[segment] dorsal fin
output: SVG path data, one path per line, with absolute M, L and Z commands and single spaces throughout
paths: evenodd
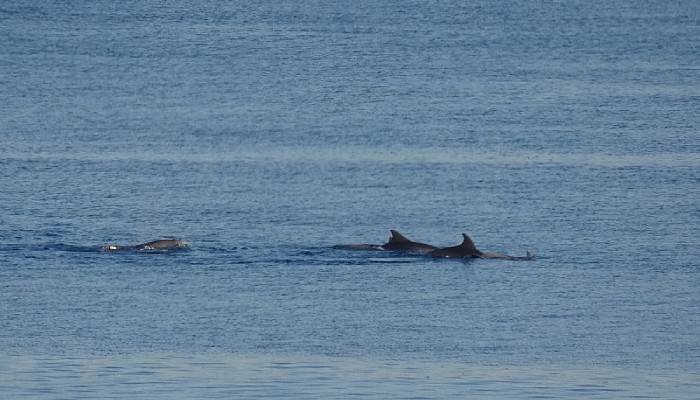
M 391 235 L 389 239 L 389 243 L 404 243 L 409 242 L 411 241 L 397 231 L 395 230 L 390 230 L 391 234 Z
M 463 243 L 459 246 L 475 254 L 479 254 L 481 253 L 476 247 L 474 243 L 471 238 L 467 235 L 463 233 L 463 239 L 464 237 Z

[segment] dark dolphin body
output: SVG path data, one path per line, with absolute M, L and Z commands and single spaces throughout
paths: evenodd
M 428 253 L 429 256 L 437 258 L 481 258 L 496 259 L 519 260 L 529 260 L 535 258 L 529 251 L 525 257 L 517 257 L 499 253 L 491 253 L 483 252 L 477 249 L 474 243 L 468 235 L 463 234 L 463 242 L 457 246 L 443 248 L 434 250 Z
M 435 250 L 437 247 L 427 244 L 418 242 L 414 242 L 410 240 L 397 231 L 395 230 L 391 230 L 391 235 L 388 242 L 382 246 L 383 250 L 394 251 L 399 251 L 413 253 L 428 253 Z
M 189 247 L 189 243 L 178 239 L 162 239 L 140 244 L 124 246 L 111 244 L 102 246 L 102 250 L 107 252 L 118 251 L 137 251 L 156 250 L 163 251 L 187 248 Z
M 333 248 L 347 250 L 385 251 L 389 251 L 402 252 L 416 254 L 426 254 L 438 248 L 428 244 L 411 241 L 396 230 L 391 230 L 391 235 L 388 242 L 382 245 L 374 244 L 361 244 L 339 245 L 333 246 Z

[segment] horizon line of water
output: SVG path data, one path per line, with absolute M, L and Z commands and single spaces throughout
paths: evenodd
M 473 164 L 500 165 L 551 165 L 614 167 L 662 166 L 667 167 L 700 167 L 700 152 L 681 153 L 625 154 L 619 155 L 607 153 L 560 153 L 505 149 L 501 151 L 461 150 L 435 147 L 411 148 L 375 148 L 363 146 L 325 147 L 318 146 L 294 147 L 266 147 L 239 148 L 229 151 L 214 149 L 200 151 L 176 147 L 153 149 L 132 149 L 128 151 L 120 150 L 107 152 L 85 151 L 62 151 L 54 153 L 43 151 L 33 153 L 8 150 L 0 151 L 0 160 L 31 161 L 70 161 L 103 162 L 123 161 L 154 162 L 228 163 L 233 162 L 334 162 L 344 163 L 367 162 L 386 164 Z

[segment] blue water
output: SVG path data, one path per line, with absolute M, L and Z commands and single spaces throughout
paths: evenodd
M 2 2 L 0 15 L 0 398 L 322 398 L 700 398 L 700 204 L 700 5 L 696 2 L 433 2 L 148 2 L 137 0 L 126 2 Z M 384 243 L 393 228 L 413 239 L 440 246 L 456 245 L 466 231 L 483 251 L 538 255 L 534 261 L 481 260 L 461 261 L 332 249 L 336 243 Z M 106 253 L 97 250 L 104 243 L 134 244 L 164 237 L 178 237 L 193 243 L 189 251 Z

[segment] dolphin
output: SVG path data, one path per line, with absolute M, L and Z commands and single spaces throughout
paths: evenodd
M 165 251 L 186 248 L 190 246 L 189 242 L 177 239 L 162 239 L 134 245 L 129 245 L 125 246 L 112 244 L 109 244 L 102 246 L 102 250 L 107 252 L 120 251 L 137 251 L 156 250 Z
M 529 260 L 534 258 L 534 255 L 529 252 L 528 251 L 526 257 L 517 257 L 499 253 L 487 252 L 483 252 L 477 249 L 473 241 L 468 235 L 463 233 L 463 242 L 457 246 L 436 249 L 428 253 L 429 256 L 437 258 L 477 258 L 496 259 L 519 260 Z
M 426 254 L 437 249 L 436 247 L 428 244 L 412 241 L 396 230 L 390 230 L 391 235 L 387 243 L 381 245 L 375 244 L 360 244 L 338 245 L 332 247 L 336 249 L 351 250 L 382 251 L 389 251 L 402 252 L 416 254 Z

